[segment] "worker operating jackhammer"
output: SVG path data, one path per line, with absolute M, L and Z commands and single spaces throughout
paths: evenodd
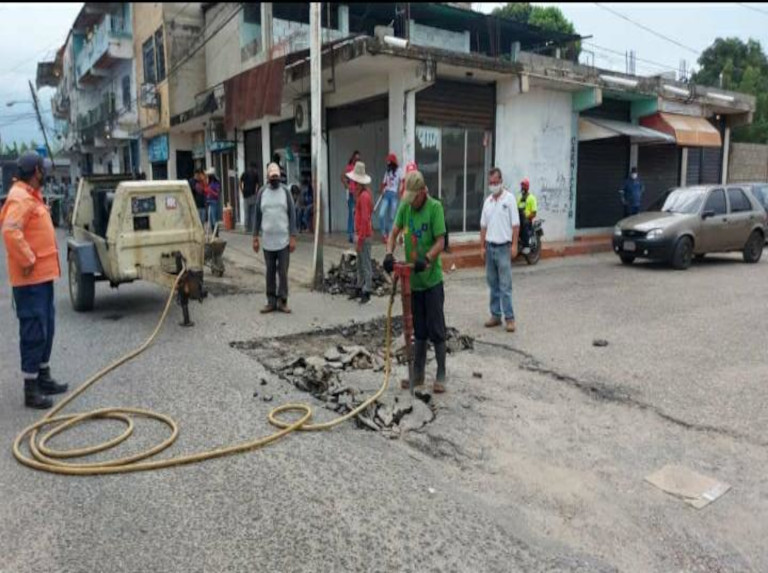
M 444 248 L 444 239 L 446 232 L 444 213 L 440 202 L 430 197 L 422 174 L 417 170 L 407 175 L 402 203 L 398 211 L 395 222 L 387 243 L 387 252 L 383 265 L 385 270 L 391 274 L 395 267 L 394 252 L 398 236 L 403 232 L 406 260 L 414 266 L 410 275 L 411 298 L 415 341 L 414 345 L 413 382 L 415 386 L 424 386 L 428 341 L 432 342 L 435 351 L 437 370 L 433 388 L 433 393 L 444 393 L 446 386 L 446 330 L 444 314 L 444 295 L 442 265 L 440 255 Z M 401 388 L 406 389 L 410 387 L 409 381 L 401 381 Z

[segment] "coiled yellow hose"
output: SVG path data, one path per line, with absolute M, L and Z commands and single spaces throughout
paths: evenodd
M 359 406 L 345 415 L 325 423 L 308 424 L 312 417 L 312 408 L 305 404 L 287 404 L 279 406 L 269 412 L 268 421 L 280 430 L 264 437 L 225 447 L 167 459 L 145 461 L 170 447 L 176 441 L 179 431 L 177 424 L 168 416 L 143 409 L 118 407 L 106 408 L 78 414 L 56 415 L 109 373 L 138 356 L 150 347 L 158 335 L 169 313 L 177 287 L 184 274 L 184 269 L 177 277 L 160 318 L 153 332 L 143 344 L 106 367 L 87 380 L 75 391 L 57 405 L 41 419 L 18 434 L 13 445 L 13 454 L 20 463 L 38 470 L 65 475 L 97 475 L 136 472 L 166 468 L 199 462 L 238 453 L 254 450 L 276 441 L 296 431 L 313 431 L 330 429 L 354 417 L 374 403 L 387 390 L 391 373 L 391 328 L 392 312 L 396 289 L 396 282 L 393 286 L 387 312 L 384 380 L 378 391 Z M 153 419 L 166 425 L 170 430 L 170 436 L 160 443 L 142 452 L 114 460 L 90 463 L 73 462 L 69 460 L 103 452 L 119 445 L 132 435 L 134 427 L 134 416 Z M 46 446 L 49 440 L 86 420 L 107 419 L 122 421 L 127 428 L 120 436 L 97 445 L 79 449 L 59 451 Z M 289 412 L 300 413 L 299 419 L 292 422 L 281 421 L 278 416 Z M 25 441 L 31 455 L 25 455 L 21 448 Z M 41 430 L 53 426 L 41 435 Z

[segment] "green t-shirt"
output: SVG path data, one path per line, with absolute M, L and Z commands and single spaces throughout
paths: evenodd
M 403 230 L 406 259 L 411 262 L 415 262 L 417 258 L 425 256 L 436 242 L 437 238 L 446 234 L 446 227 L 442 204 L 438 200 L 428 197 L 421 210 L 417 211 L 403 202 L 398 210 L 395 223 L 397 227 Z M 426 270 L 420 273 L 412 273 L 410 279 L 412 291 L 423 291 L 442 283 L 443 279 L 441 259 L 439 255 Z

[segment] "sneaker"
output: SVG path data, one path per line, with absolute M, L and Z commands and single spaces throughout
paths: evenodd
M 371 295 L 368 293 L 363 293 L 361 297 L 360 298 L 359 304 L 364 305 L 369 304 L 371 301 Z
M 496 317 L 492 317 L 487 321 L 485 322 L 484 326 L 487 328 L 491 328 L 499 326 L 502 324 L 501 319 Z

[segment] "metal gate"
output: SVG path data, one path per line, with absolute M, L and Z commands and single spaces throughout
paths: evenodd
M 659 199 L 667 190 L 679 186 L 681 149 L 674 145 L 653 145 L 640 147 L 638 157 L 638 168 L 639 178 L 645 187 L 642 205 L 643 210 L 647 209 L 650 205 Z
M 576 215 L 576 225 L 578 229 L 609 227 L 613 225 L 624 216 L 623 207 L 618 191 L 622 188 L 629 171 L 629 153 L 630 143 L 628 138 L 623 137 L 583 142 L 579 144 L 578 154 Z

